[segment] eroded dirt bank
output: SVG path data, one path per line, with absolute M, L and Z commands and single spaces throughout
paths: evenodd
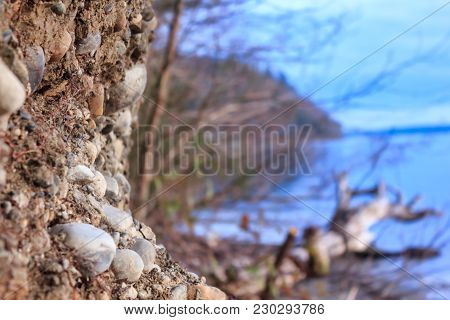
M 129 138 L 146 83 L 145 61 L 147 48 L 152 39 L 156 21 L 150 2 L 141 0 L 117 1 L 98 0 L 94 1 L 67 0 L 63 1 L 0 1 L 0 298 L 5 299 L 190 299 L 226 298 L 222 292 L 206 285 L 204 279 L 181 268 L 155 238 L 151 228 L 132 218 L 129 210 L 130 186 L 126 178 L 128 169 L 126 157 L 131 146 Z

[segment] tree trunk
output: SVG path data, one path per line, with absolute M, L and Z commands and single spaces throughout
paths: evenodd
M 183 7 L 183 0 L 176 0 L 174 4 L 172 22 L 171 20 L 168 42 L 163 58 L 163 62 L 155 86 L 156 100 L 150 104 L 154 105 L 148 120 L 148 125 L 152 128 L 158 127 L 163 113 L 167 105 L 167 101 L 171 75 L 171 67 L 176 55 L 177 39 Z M 149 199 L 150 184 L 156 174 L 152 172 L 146 172 L 146 165 L 153 164 L 155 160 L 154 151 L 151 146 L 155 145 L 154 142 L 155 136 L 151 136 L 152 142 L 148 144 L 148 141 L 142 140 L 140 150 L 143 156 L 139 155 L 141 160 L 139 164 L 140 165 L 139 198 L 139 204 L 140 206 Z

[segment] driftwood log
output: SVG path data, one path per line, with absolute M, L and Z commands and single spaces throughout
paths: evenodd
M 309 255 L 309 269 L 311 274 L 319 276 L 329 274 L 330 260 L 335 257 L 351 254 L 357 257 L 397 257 L 402 256 L 410 258 L 425 258 L 438 255 L 437 251 L 431 248 L 407 248 L 401 251 L 393 252 L 384 252 L 373 247 L 375 235 L 370 228 L 384 219 L 392 219 L 403 222 L 409 222 L 421 220 L 429 216 L 437 216 L 438 212 L 432 209 L 415 210 L 414 208 L 420 200 L 421 196 L 416 196 L 406 203 L 402 194 L 395 190 L 388 190 L 382 182 L 372 188 L 362 190 L 350 188 L 346 174 L 342 173 L 337 179 L 336 195 L 337 205 L 333 216 L 328 226 L 325 230 L 315 227 L 309 227 L 303 233 L 304 246 Z M 373 197 L 370 201 L 351 206 L 354 199 L 361 196 Z

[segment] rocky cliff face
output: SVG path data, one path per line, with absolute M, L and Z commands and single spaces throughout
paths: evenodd
M 101 0 L 95 1 L 70 0 L 58 1 L 0 1 L 0 295 L 1 299 L 187 299 L 226 298 L 222 292 L 206 285 L 203 279 L 184 270 L 172 260 L 163 245 L 159 245 L 150 227 L 134 219 L 129 209 L 130 186 L 127 180 L 128 165 L 126 157 L 130 147 L 130 137 L 135 115 L 141 101 L 146 82 L 146 52 L 157 22 L 150 2 L 142 0 L 114 1 Z

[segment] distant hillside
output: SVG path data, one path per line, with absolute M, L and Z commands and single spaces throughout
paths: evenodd
M 168 108 L 184 118 L 184 120 L 194 124 L 261 124 L 265 123 L 293 104 L 298 103 L 296 107 L 274 120 L 272 124 L 279 124 L 296 123 L 300 125 L 311 124 L 313 128 L 312 138 L 330 138 L 339 136 L 341 132 L 341 126 L 325 112 L 308 99 L 299 103 L 297 102 L 303 99 L 284 81 L 276 78 L 269 73 L 263 73 L 250 66 L 241 63 L 233 59 L 219 60 L 202 57 L 191 57 L 187 58 L 179 58 L 174 66 Z

